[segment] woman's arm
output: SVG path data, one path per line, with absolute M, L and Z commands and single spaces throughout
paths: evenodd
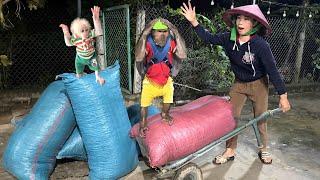
M 289 111 L 291 108 L 291 106 L 288 99 L 284 81 L 283 81 L 277 68 L 276 65 L 275 59 L 271 50 L 268 44 L 266 43 L 261 49 L 260 53 L 261 53 L 260 57 L 270 79 L 270 80 L 274 86 L 279 95 L 279 106 L 282 110 L 284 112 Z
M 192 7 L 192 6 L 189 0 L 188 3 L 188 7 L 184 2 L 182 7 L 181 5 L 182 12 L 180 13 L 190 22 L 194 29 L 196 33 L 204 42 L 209 43 L 215 45 L 219 45 L 223 46 L 225 43 L 227 39 L 226 36 L 226 34 L 220 34 L 214 35 L 209 32 L 202 27 L 197 20 L 196 16 L 195 7 Z

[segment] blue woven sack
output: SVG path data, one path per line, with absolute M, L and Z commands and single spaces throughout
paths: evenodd
M 3 155 L 3 167 L 18 179 L 48 179 L 55 166 L 56 160 L 56 156 L 76 125 L 71 105 L 67 97 L 63 82 L 61 81 L 55 81 L 48 86 L 43 92 L 31 111 L 23 118 L 10 137 Z
M 60 151 L 57 156 L 57 159 L 69 158 L 70 159 L 80 160 L 87 161 L 87 157 L 85 148 L 84 147 L 83 141 L 79 132 L 79 130 L 77 126 L 73 131 L 71 135 L 66 142 L 63 147 Z M 140 121 L 140 104 L 135 104 L 128 107 L 127 106 L 127 111 L 129 118 L 131 126 L 132 126 Z M 150 106 L 148 109 L 148 117 L 150 117 L 153 115 L 160 113 L 159 109 L 155 106 Z M 138 155 L 141 155 L 140 148 L 137 142 L 137 149 Z
M 106 80 L 105 84 L 101 85 L 95 81 L 95 77 L 94 73 L 88 74 L 80 78 L 76 78 L 74 73 L 66 73 L 59 75 L 62 79 L 64 83 L 71 101 L 79 130 L 87 153 L 89 169 L 90 169 L 89 175 L 90 179 L 117 179 L 127 174 L 136 168 L 138 162 L 138 158 L 135 141 L 129 137 L 129 132 L 131 128 L 120 86 L 120 67 L 118 61 L 113 65 L 100 72 L 100 76 Z

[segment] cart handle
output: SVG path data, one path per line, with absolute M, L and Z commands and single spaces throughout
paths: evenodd
M 275 108 L 277 109 L 269 110 L 269 112 L 271 115 L 272 116 L 277 113 L 279 113 L 283 112 L 281 108 Z

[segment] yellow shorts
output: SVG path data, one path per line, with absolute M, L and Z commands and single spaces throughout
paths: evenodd
M 173 96 L 174 90 L 173 81 L 171 77 L 168 78 L 167 82 L 164 86 L 160 86 L 154 83 L 150 82 L 150 81 L 146 76 L 143 81 L 142 87 L 141 100 L 141 106 L 143 107 L 147 107 L 151 105 L 154 98 L 159 97 L 163 97 L 163 103 L 173 103 Z

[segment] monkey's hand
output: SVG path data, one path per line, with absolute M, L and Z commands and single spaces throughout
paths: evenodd
M 71 39 L 71 35 L 70 35 L 68 26 L 64 24 L 60 24 L 59 27 L 63 29 L 62 30 L 64 35 L 65 44 L 68 46 L 72 46 L 70 39 Z
M 66 35 L 70 35 L 68 26 L 64 24 L 60 24 L 59 27 L 63 29 L 62 30 L 65 36 Z
M 95 36 L 99 36 L 103 34 L 102 29 L 102 27 L 99 15 L 100 11 L 100 7 L 96 6 L 95 5 L 92 9 L 91 7 L 92 16 L 94 25 L 95 35 Z
M 93 20 L 95 21 L 99 21 L 99 19 L 100 7 L 98 6 L 93 6 L 95 7 L 91 8 L 92 16 Z

